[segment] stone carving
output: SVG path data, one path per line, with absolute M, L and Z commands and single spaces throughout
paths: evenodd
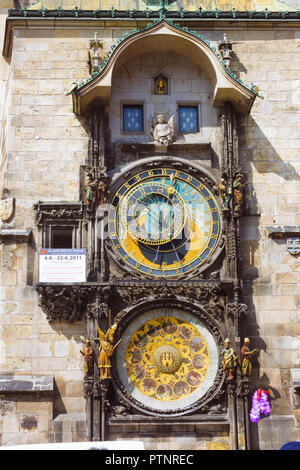
M 116 293 L 115 300 L 119 307 L 123 301 L 124 306 L 130 306 L 141 303 L 141 301 L 154 299 L 165 298 L 175 299 L 178 298 L 187 298 L 185 299 L 199 302 L 212 317 L 220 320 L 225 316 L 226 308 L 226 294 L 219 285 L 217 281 L 202 281 L 202 285 L 193 287 L 191 284 L 185 286 L 179 283 L 175 286 L 162 286 L 156 285 L 144 287 L 137 285 L 133 287 L 128 285 L 126 288 L 116 287 Z
M 89 50 L 90 66 L 90 73 L 97 72 L 99 68 L 101 62 L 103 58 L 103 53 L 100 54 L 100 50 L 103 49 L 103 41 L 98 39 L 98 36 L 96 31 L 94 34 L 94 38 L 89 41 L 90 51 Z
M 4 223 L 8 222 L 11 218 L 13 214 L 15 205 L 15 198 L 8 198 L 10 199 L 6 199 L 0 200 L 0 218 L 3 223 Z
M 44 220 L 50 221 L 55 220 L 82 220 L 84 215 L 84 211 L 81 203 L 65 203 L 60 204 L 52 203 L 43 203 L 39 202 L 34 204 L 35 216 L 35 225 L 41 225 Z
M 234 376 L 236 372 L 237 362 L 237 356 L 234 350 L 230 345 L 230 341 L 227 337 L 224 341 L 224 347 L 221 354 L 222 356 L 222 362 L 223 370 L 228 379 L 232 379 Z
M 68 321 L 72 322 L 81 320 L 84 311 L 88 297 L 90 293 L 88 288 L 79 286 L 44 286 L 40 285 L 36 288 L 39 300 L 39 305 L 46 314 L 47 321 Z
M 174 127 L 175 123 L 175 116 L 171 116 L 168 120 L 166 114 L 159 114 L 152 118 L 152 125 L 150 129 L 152 137 L 155 143 L 163 145 L 167 145 L 174 140 L 175 131 Z
M 232 316 L 235 319 L 239 319 L 242 315 L 246 315 L 247 313 L 247 305 L 242 303 L 237 303 L 233 302 L 231 303 L 227 303 L 226 306 L 226 311 L 225 315 L 228 319 L 228 316 Z
M 298 255 L 300 252 L 300 238 L 299 236 L 295 237 L 292 237 L 290 236 L 286 238 L 287 248 L 289 253 L 293 255 Z
M 221 52 L 223 60 L 228 68 L 230 67 L 231 56 L 232 46 L 233 43 L 229 41 L 228 40 L 227 36 L 224 32 L 223 38 L 223 42 L 222 40 L 218 45 L 218 48 Z
M 94 352 L 89 339 L 87 339 L 83 348 L 80 352 L 84 357 L 85 358 L 84 365 L 85 378 L 90 377 L 92 377 L 94 373 Z
M 111 378 L 111 365 L 110 358 L 112 355 L 119 342 L 115 345 L 113 344 L 114 338 L 114 334 L 118 325 L 116 323 L 109 328 L 105 334 L 102 331 L 98 325 L 97 326 L 98 331 L 99 335 L 100 344 L 99 349 L 99 364 L 98 362 L 100 380 L 107 379 Z
M 241 349 L 241 367 L 242 375 L 245 376 L 250 376 L 252 371 L 252 359 L 253 355 L 257 353 L 259 351 L 256 348 L 251 351 L 249 347 L 250 343 L 250 339 L 249 338 L 245 338 L 244 340 L 244 344 Z

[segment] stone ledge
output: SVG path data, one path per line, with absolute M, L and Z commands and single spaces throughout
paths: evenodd
M 201 415 L 159 418 L 150 416 L 127 415 L 129 416 L 119 416 L 110 418 L 109 423 L 109 433 L 113 435 L 131 434 L 156 435 L 181 435 L 183 432 L 190 435 L 206 435 L 217 434 L 221 436 L 228 435 L 230 426 L 227 415 L 217 415 L 213 416 L 209 415 Z
M 4 240 L 7 240 L 19 243 L 29 243 L 32 232 L 32 229 L 29 228 L 25 229 L 5 228 L 2 228 L 1 230 L 0 228 L 0 242 Z
M 268 236 L 273 237 L 271 236 L 285 237 L 283 236 L 294 235 L 292 236 L 300 235 L 300 226 L 287 226 L 282 225 L 278 226 L 266 226 L 265 228 L 267 232 Z
M 53 393 L 54 389 L 54 380 L 53 376 L 45 376 L 23 375 L 18 376 L 4 375 L 0 375 L 0 394 L 9 393 L 25 393 L 49 392 Z

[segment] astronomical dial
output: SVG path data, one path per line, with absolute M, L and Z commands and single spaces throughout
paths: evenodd
M 220 214 L 217 203 L 213 195 L 205 185 L 194 177 L 183 171 L 176 171 L 170 168 L 160 168 L 144 171 L 134 176 L 122 185 L 114 196 L 112 203 L 112 208 L 109 214 L 109 231 L 113 248 L 126 264 L 142 273 L 157 278 L 161 277 L 170 278 L 186 274 L 207 262 L 216 248 L 220 234 L 221 226 Z

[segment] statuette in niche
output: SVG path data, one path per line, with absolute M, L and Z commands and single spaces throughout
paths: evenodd
M 154 93 L 160 95 L 164 94 L 168 94 L 168 81 L 167 77 L 166 77 L 161 74 L 154 78 Z
M 155 143 L 163 145 L 167 145 L 172 142 L 173 142 L 175 133 L 174 125 L 175 123 L 175 116 L 172 116 L 168 119 L 165 114 L 158 114 L 157 116 L 153 116 L 152 120 L 151 133 L 153 139 Z

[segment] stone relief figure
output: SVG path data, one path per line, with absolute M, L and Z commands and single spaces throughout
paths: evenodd
M 230 379 L 234 377 L 236 371 L 237 363 L 237 356 L 233 348 L 231 347 L 230 346 L 230 341 L 227 337 L 224 341 L 224 347 L 221 354 L 222 356 L 222 360 L 223 370 L 226 376 Z
M 234 211 L 239 211 L 243 208 L 242 207 L 244 200 L 244 195 L 246 184 L 248 184 L 243 181 L 243 175 L 241 174 L 237 174 L 233 183 L 233 189 L 234 207 Z
M 85 357 L 84 366 L 85 378 L 92 377 L 93 377 L 94 373 L 94 353 L 90 340 L 86 340 L 84 348 L 79 352 Z
M 166 114 L 158 114 L 157 116 L 153 116 L 152 121 L 152 125 L 150 129 L 152 137 L 155 143 L 166 145 L 170 144 L 174 139 L 175 131 L 174 127 L 175 121 L 175 116 L 171 116 L 168 120 Z
M 218 188 L 222 204 L 222 208 L 226 210 L 227 209 L 229 209 L 229 205 L 231 198 L 231 196 L 232 192 L 230 187 L 228 187 L 228 185 L 225 179 L 226 178 L 221 178 L 219 185 L 218 183 Z
M 0 218 L 3 223 L 8 222 L 12 216 L 14 211 L 15 202 L 15 198 L 9 198 L 11 199 L 6 199 L 0 200 Z
M 99 361 L 98 365 L 99 369 L 99 375 L 100 379 L 107 379 L 111 378 L 111 365 L 110 358 L 120 341 L 114 346 L 113 344 L 114 338 L 114 334 L 118 324 L 114 324 L 106 331 L 105 335 L 97 324 L 99 336 L 100 345 L 99 346 Z
M 252 371 L 252 359 L 253 355 L 257 353 L 259 351 L 256 348 L 251 351 L 249 347 L 250 343 L 250 339 L 249 338 L 245 338 L 244 340 L 244 344 L 241 349 L 241 367 L 242 375 L 245 376 L 250 376 Z

